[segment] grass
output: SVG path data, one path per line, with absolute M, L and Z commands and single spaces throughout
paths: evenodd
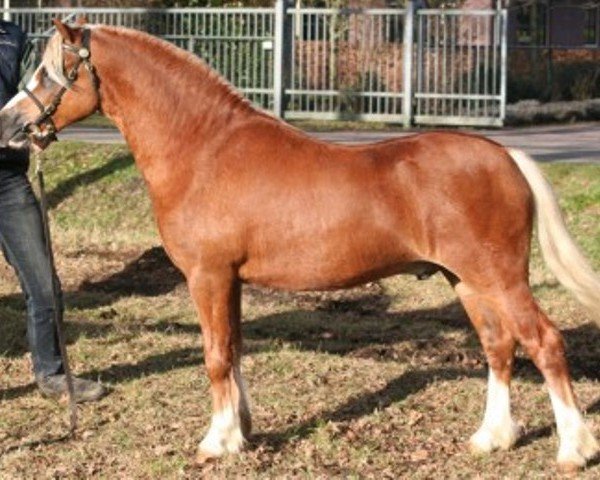
M 147 194 L 126 147 L 60 142 L 44 153 L 57 265 L 65 289 L 67 334 L 72 365 L 79 374 L 105 382 L 113 392 L 99 403 L 81 406 L 78 438 L 65 440 L 67 413 L 63 405 L 42 398 L 31 383 L 30 360 L 25 341 L 24 309 L 15 277 L 7 264 L 0 265 L 0 468 L 1 478 L 333 478 L 490 478 L 556 478 L 553 460 L 558 446 L 550 405 L 540 378 L 530 362 L 519 352 L 513 389 L 514 413 L 526 430 L 519 448 L 485 457 L 471 457 L 464 443 L 481 421 L 485 391 L 486 363 L 475 335 L 449 287 L 437 276 L 421 283 L 407 277 L 396 277 L 344 292 L 304 294 L 280 293 L 249 287 L 244 290 L 244 332 L 246 352 L 242 365 L 252 401 L 255 431 L 246 453 L 200 467 L 192 465 L 194 451 L 211 418 L 208 382 L 204 374 L 197 323 L 183 282 L 160 247 Z M 532 263 L 532 282 L 537 298 L 563 328 L 576 389 L 593 430 L 600 436 L 600 332 L 589 323 L 589 318 L 544 268 L 535 248 Z M 543 166 L 559 195 L 573 233 L 598 270 L 600 265 L 600 165 L 547 165 Z M 600 476 L 600 466 L 596 463 L 578 477 L 591 480 Z
M 98 113 L 96 113 L 78 122 L 76 125 L 82 127 L 107 128 L 116 128 L 113 122 L 107 117 Z

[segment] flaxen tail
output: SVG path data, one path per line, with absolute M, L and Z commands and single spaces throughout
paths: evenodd
M 545 261 L 560 283 L 570 290 L 583 305 L 590 309 L 596 322 L 600 327 L 600 277 L 596 274 L 568 231 L 555 195 L 550 185 L 544 177 L 534 160 L 521 150 L 508 148 L 508 151 L 527 181 L 534 195 L 538 225 L 538 231 L 541 248 Z

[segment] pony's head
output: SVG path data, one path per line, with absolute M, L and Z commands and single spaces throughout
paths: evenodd
M 84 25 L 86 20 L 79 20 L 77 25 L 69 26 L 58 20 L 53 20 L 57 33 L 49 40 L 41 62 L 26 87 L 8 102 L 0 112 L 0 147 L 18 147 L 29 141 L 36 147 L 42 149 L 49 145 L 55 138 L 55 133 L 66 126 L 89 115 L 99 108 L 98 79 L 91 62 L 90 41 L 90 29 Z

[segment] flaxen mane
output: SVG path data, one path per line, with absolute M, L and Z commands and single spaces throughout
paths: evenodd
M 68 86 L 68 81 L 65 76 L 64 69 L 64 54 L 62 38 L 58 34 L 51 37 L 48 42 L 46 49 L 42 58 L 42 64 L 45 68 L 50 78 L 57 83 L 63 86 Z

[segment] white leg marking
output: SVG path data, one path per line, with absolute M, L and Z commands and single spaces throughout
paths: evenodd
M 226 402 L 226 406 L 220 411 L 213 414 L 209 431 L 199 445 L 200 454 L 211 457 L 218 457 L 228 453 L 238 453 L 242 448 L 245 441 L 244 433 L 244 428 L 242 415 L 246 417 L 247 429 L 249 428 L 249 413 L 244 384 L 241 374 L 238 367 L 234 367 L 229 379 L 231 396 Z
M 244 442 L 244 438 L 241 429 L 239 414 L 229 405 L 222 410 L 213 414 L 210 428 L 207 434 L 200 444 L 199 448 L 202 453 L 212 456 L 217 457 L 221 456 L 227 453 L 236 453 L 240 451 Z
M 471 449 L 476 453 L 488 453 L 496 449 L 508 449 L 513 446 L 519 435 L 519 427 L 512 419 L 510 409 L 510 400 L 509 387 L 495 376 L 494 372 L 490 369 L 489 373 L 486 406 L 483 422 L 480 428 L 470 439 Z
M 557 394 L 550 390 L 550 396 L 556 419 L 558 433 L 560 440 L 560 444 L 557 460 L 560 464 L 571 464 L 577 466 L 584 466 L 587 460 L 592 458 L 600 451 L 600 447 L 589 429 L 583 420 L 582 416 L 578 409 L 574 407 L 566 405 Z

